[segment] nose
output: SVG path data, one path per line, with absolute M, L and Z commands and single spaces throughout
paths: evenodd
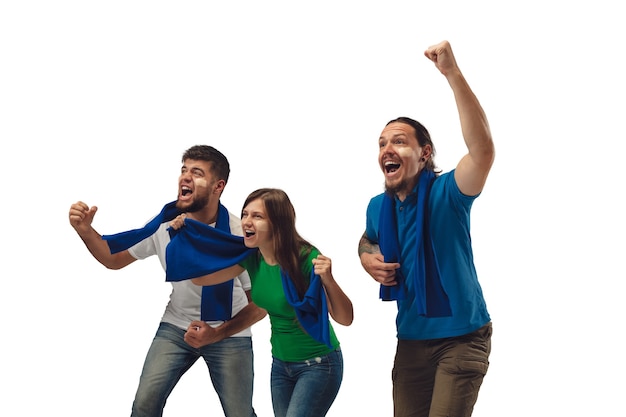
M 393 158 L 392 153 L 389 149 L 381 148 L 380 152 L 378 156 L 378 161 L 381 165 L 382 164 L 384 160 Z
M 382 155 L 388 153 L 389 153 L 392 148 L 392 144 L 391 142 L 387 142 L 379 146 L 379 154 Z
M 188 181 L 191 180 L 191 173 L 189 172 L 182 172 L 180 175 L 180 180 L 184 180 Z

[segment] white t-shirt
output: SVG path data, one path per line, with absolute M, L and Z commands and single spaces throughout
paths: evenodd
M 186 330 L 192 320 L 200 320 L 200 310 L 202 287 L 194 284 L 189 280 L 177 282 L 171 282 L 173 289 L 161 321 L 169 323 Z M 130 254 L 137 259 L 144 259 L 153 255 L 157 255 L 165 272 L 166 269 L 165 251 L 170 239 L 168 229 L 169 223 L 163 223 L 153 235 L 128 249 Z M 245 291 L 251 288 L 249 274 L 245 271 L 234 280 L 233 291 L 232 314 L 235 315 L 249 303 Z M 239 236 L 243 235 L 240 218 L 229 212 L 229 218 L 231 233 Z M 232 336 L 234 337 L 251 336 L 251 329 L 249 328 Z M 223 323 L 222 321 L 211 321 L 207 324 L 215 327 Z

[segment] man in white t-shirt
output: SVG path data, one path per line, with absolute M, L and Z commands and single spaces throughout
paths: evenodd
M 201 357 L 206 361 L 214 387 L 220 399 L 224 413 L 228 417 L 256 417 L 252 402 L 253 374 L 253 358 L 251 332 L 250 327 L 265 316 L 266 312 L 249 301 L 250 279 L 245 272 L 232 281 L 232 318 L 225 320 L 202 320 L 201 310 L 210 298 L 203 293 L 203 287 L 195 285 L 189 280 L 171 283 L 173 288 L 160 324 L 146 357 L 132 409 L 131 417 L 153 417 L 162 415 L 167 398 L 183 374 Z M 189 218 L 215 227 L 219 213 L 227 213 L 230 232 L 235 235 L 242 235 L 240 218 L 225 210 L 218 201 L 228 180 L 230 169 L 228 161 L 224 155 L 213 147 L 205 145 L 197 145 L 188 149 L 183 155 L 176 209 Z M 91 226 L 98 207 L 79 202 L 71 206 L 69 213 L 70 223 L 95 258 L 109 269 L 120 269 L 139 259 L 157 255 L 165 271 L 167 269 L 165 250 L 170 240 L 167 222 L 162 223 L 154 233 L 129 248 L 112 254 L 108 242 Z

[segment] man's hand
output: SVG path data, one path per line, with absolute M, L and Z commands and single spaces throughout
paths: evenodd
M 454 178 L 461 193 L 468 196 L 476 196 L 482 192 L 495 157 L 495 150 L 489 125 L 486 115 L 480 103 L 462 74 L 458 66 L 450 45 L 448 41 L 444 41 L 430 47 L 423 54 L 434 63 L 437 68 L 446 78 L 453 91 L 461 125 L 461 130 L 468 152 L 458 163 L 454 172 Z
M 393 286 L 397 284 L 395 276 L 396 274 L 396 270 L 401 267 L 399 263 L 386 263 L 382 254 L 378 253 L 369 253 L 365 252 L 360 255 L 361 263 L 363 267 L 376 281 L 385 286 Z
M 438 44 L 429 47 L 424 53 L 425 56 L 432 61 L 440 72 L 446 77 L 452 70 L 458 70 L 458 67 L 450 45 L 448 41 L 443 41 Z
M 127 250 L 122 251 L 115 254 L 111 254 L 108 244 L 96 230 L 92 227 L 92 223 L 97 210 L 97 206 L 89 206 L 81 201 L 79 201 L 71 205 L 69 212 L 69 222 L 78 234 L 94 258 L 107 268 L 115 270 L 125 267 L 136 260 Z
M 69 221 L 71 225 L 76 231 L 80 235 L 78 236 L 83 236 L 90 232 L 93 219 L 97 210 L 96 206 L 89 207 L 88 205 L 81 201 L 79 201 L 71 205 L 69 212 Z
M 396 271 L 400 267 L 400 263 L 386 263 L 378 245 L 370 240 L 365 232 L 359 240 L 359 257 L 362 265 L 366 272 L 382 285 L 389 286 L 393 286 L 397 284 L 395 277 Z
M 262 319 L 267 315 L 267 311 L 259 307 L 252 302 L 250 302 L 232 318 L 213 328 L 203 321 L 192 321 L 188 327 L 184 337 L 184 341 L 194 348 L 199 348 L 206 345 L 218 342 L 244 330 Z M 246 293 L 250 301 L 249 289 Z
M 194 348 L 200 348 L 206 345 L 218 342 L 224 339 L 223 333 L 217 330 L 219 328 L 213 328 L 203 321 L 192 321 L 188 327 L 184 337 L 184 341 Z

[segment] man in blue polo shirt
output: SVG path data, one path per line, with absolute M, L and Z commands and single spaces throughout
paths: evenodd
M 379 165 L 385 177 L 385 192 L 371 199 L 367 209 L 366 230 L 359 244 L 359 257 L 364 268 L 380 285 L 380 299 L 397 301 L 397 348 L 392 375 L 394 416 L 471 416 L 484 376 L 488 369 L 491 346 L 491 320 L 475 270 L 470 233 L 470 212 L 473 201 L 481 193 L 494 160 L 495 153 L 489 126 L 482 107 L 460 71 L 448 42 L 444 41 L 427 49 L 424 53 L 445 77 L 454 93 L 464 139 L 468 152 L 452 171 L 444 173 L 437 169 L 433 160 L 435 148 L 425 127 L 413 119 L 402 117 L 388 122 L 379 139 Z

